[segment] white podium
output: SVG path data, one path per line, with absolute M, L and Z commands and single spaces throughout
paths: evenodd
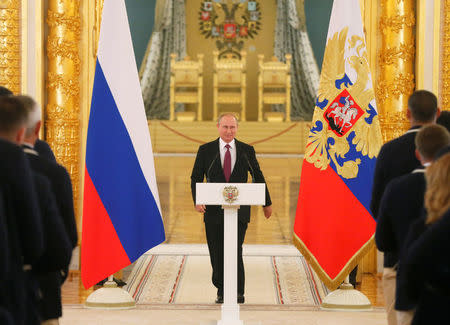
M 224 210 L 224 302 L 222 306 L 222 319 L 217 322 L 218 325 L 243 325 L 243 323 L 239 318 L 239 306 L 237 303 L 237 243 L 238 239 L 237 234 L 238 210 L 241 205 L 265 205 L 265 183 L 196 183 L 196 205 L 221 205 Z

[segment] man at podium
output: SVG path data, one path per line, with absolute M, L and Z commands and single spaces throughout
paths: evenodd
M 191 188 L 194 204 L 196 200 L 196 183 L 202 183 L 205 177 L 207 182 L 216 183 L 247 183 L 249 171 L 252 177 L 252 181 L 256 183 L 266 183 L 256 157 L 254 147 L 234 139 L 239 125 L 237 119 L 233 114 L 227 113 L 219 116 L 217 126 L 219 138 L 211 142 L 201 145 L 198 150 L 191 176 Z M 212 283 L 217 289 L 217 296 L 216 303 L 223 303 L 224 247 L 224 213 L 221 206 L 194 205 L 196 210 L 204 215 L 205 228 L 212 269 Z M 244 303 L 245 275 L 242 254 L 242 246 L 250 217 L 250 206 L 241 206 L 238 212 L 238 282 L 237 303 Z M 266 201 L 263 208 L 265 217 L 269 218 L 272 213 L 271 200 L 266 184 Z

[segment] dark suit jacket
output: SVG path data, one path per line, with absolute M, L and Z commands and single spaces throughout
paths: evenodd
M 0 283 L 5 280 L 6 276 L 8 272 L 9 264 L 9 260 L 10 256 L 9 256 L 8 233 L 7 225 L 6 212 L 3 196 L 3 191 L 0 186 Z
M 25 150 L 32 168 L 36 173 L 44 175 L 49 181 L 51 191 L 55 198 L 57 210 L 60 219 L 60 223 L 65 231 L 68 247 L 63 248 L 59 246 L 59 257 L 51 256 L 47 258 L 53 257 L 53 266 L 43 270 L 38 275 L 39 284 L 44 298 L 41 308 L 41 314 L 44 320 L 54 318 L 58 318 L 62 316 L 61 295 L 61 286 L 67 275 L 72 250 L 77 244 L 77 232 L 73 206 L 72 187 L 70 177 L 65 168 L 45 158 L 41 157 L 31 148 L 25 146 Z M 56 242 L 62 239 L 52 238 L 52 246 L 56 245 Z M 59 245 L 64 246 L 63 241 Z M 65 250 L 68 248 L 69 253 Z
M 416 132 L 410 132 L 388 142 L 382 146 L 378 155 L 375 168 L 371 202 L 371 210 L 374 217 L 377 218 L 378 216 L 379 205 L 384 191 L 388 183 L 395 178 L 407 174 L 420 167 L 422 165 L 415 156 L 415 140 Z M 421 127 L 413 127 L 409 131 L 418 129 Z
M 9 249 L 8 266 L 7 272 L 0 283 L 0 305 L 10 312 L 15 324 L 24 324 L 27 313 L 27 302 L 26 293 L 29 289 L 27 279 L 23 269 L 23 263 L 31 264 L 36 262 L 43 253 L 44 245 L 41 218 L 39 211 L 35 188 L 29 164 L 21 148 L 4 140 L 0 140 L 0 187 L 3 194 L 8 239 L 7 244 Z
M 54 162 L 56 162 L 56 160 L 55 156 L 48 143 L 42 140 L 38 139 L 37 139 L 35 143 L 34 148 L 38 153 L 41 157 L 44 157 Z
M 226 183 L 221 162 L 219 148 L 219 137 L 218 139 L 200 146 L 197 155 L 191 175 L 191 191 L 195 205 L 196 197 L 196 183 L 202 183 L 205 177 L 207 182 L 216 183 Z M 236 161 L 228 183 L 246 183 L 248 179 L 248 171 L 251 174 L 255 183 L 265 183 L 264 177 L 256 158 L 255 151 L 253 147 L 235 139 L 236 149 Z M 220 223 L 223 222 L 223 209 L 219 206 L 207 206 L 204 216 L 204 221 Z M 250 220 L 250 206 L 241 206 L 238 212 L 238 221 L 248 223 Z M 272 205 L 268 189 L 266 184 L 266 201 L 265 206 Z
M 58 210 L 55 197 L 51 189 L 50 183 L 46 177 L 37 173 L 34 173 L 34 179 L 38 195 L 43 227 L 45 248 L 43 254 L 33 266 L 33 272 L 37 274 L 46 273 L 53 271 L 59 271 L 68 267 L 72 253 L 72 245 L 66 232 L 64 224 Z
M 407 174 L 420 167 L 422 165 L 415 156 L 415 140 L 416 132 L 409 132 L 384 144 L 380 150 L 376 163 L 374 174 L 371 203 L 371 208 L 372 214 L 377 220 L 379 212 L 379 205 L 385 189 L 388 183 L 395 178 Z M 397 256 L 390 256 L 391 252 L 386 252 L 383 257 L 388 260 L 396 260 Z M 415 130 L 421 127 L 414 127 L 409 130 Z
M 12 318 L 9 312 L 5 309 L 1 307 L 0 308 L 0 324 L 5 325 L 14 325 Z
M 379 250 L 390 254 L 385 257 L 384 262 L 384 267 L 392 267 L 398 263 L 411 223 L 420 218 L 425 212 L 423 205 L 426 185 L 424 174 L 423 172 L 418 172 L 405 175 L 392 180 L 387 186 L 382 198 L 377 223 L 375 237 L 376 244 Z M 408 301 L 408 297 L 402 285 L 401 272 L 397 272 L 397 279 L 396 302 L 396 309 L 401 310 L 408 310 L 414 308 Z
M 61 216 L 67 233 L 71 242 L 72 248 L 76 247 L 78 238 L 77 234 L 76 223 L 74 212 L 73 197 L 72 186 L 69 174 L 64 167 L 58 164 L 40 156 L 33 152 L 33 149 L 29 148 L 25 148 L 30 165 L 33 170 L 34 171 L 43 175 L 50 181 L 51 188 L 55 197 L 60 216 Z
M 433 224 L 425 228 L 422 220 L 418 220 L 411 226 L 411 230 L 407 240 L 409 245 L 405 249 L 404 257 L 400 265 L 401 271 L 404 272 L 408 290 L 408 294 L 412 297 L 418 297 L 417 302 L 415 315 L 412 324 L 450 324 L 450 314 L 447 309 L 450 304 L 450 257 L 449 253 L 450 247 L 450 209 L 441 218 Z M 420 235 L 421 230 L 424 232 Z

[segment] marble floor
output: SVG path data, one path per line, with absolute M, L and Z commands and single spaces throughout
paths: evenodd
M 136 309 L 125 311 L 104 311 L 84 309 L 83 303 L 94 288 L 86 290 L 81 283 L 79 271 L 72 271 L 62 290 L 64 314 L 61 320 L 61 325 L 84 324 L 211 324 L 212 320 L 220 318 L 220 307 L 213 304 L 207 305 L 179 305 L 140 306 Z M 268 220 L 264 219 L 261 207 L 252 208 L 252 218 L 248 228 L 245 240 L 246 244 L 288 245 L 292 244 L 292 232 L 299 188 L 302 157 L 289 155 L 280 156 L 268 155 L 260 155 L 258 159 L 267 182 L 273 202 L 273 216 Z M 155 166 L 166 235 L 166 244 L 206 243 L 202 216 L 194 210 L 190 189 L 190 175 L 196 155 L 180 155 L 160 154 L 155 156 Z M 374 307 L 373 311 L 356 313 L 321 311 L 316 307 L 286 306 L 243 305 L 241 315 L 246 324 L 362 324 L 366 325 L 379 324 L 386 324 L 380 275 L 362 274 L 360 283 L 357 288 L 367 296 Z M 130 266 L 122 272 L 121 277 L 125 279 L 130 270 Z

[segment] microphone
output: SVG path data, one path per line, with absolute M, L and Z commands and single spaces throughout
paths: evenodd
M 244 152 L 244 155 L 245 157 L 251 172 L 252 179 L 252 183 L 255 183 L 254 171 L 252 167 L 246 154 Z
M 209 167 L 206 173 L 206 180 L 208 184 L 210 181 L 209 173 L 211 169 L 219 154 L 219 151 L 214 158 L 209 166 Z

